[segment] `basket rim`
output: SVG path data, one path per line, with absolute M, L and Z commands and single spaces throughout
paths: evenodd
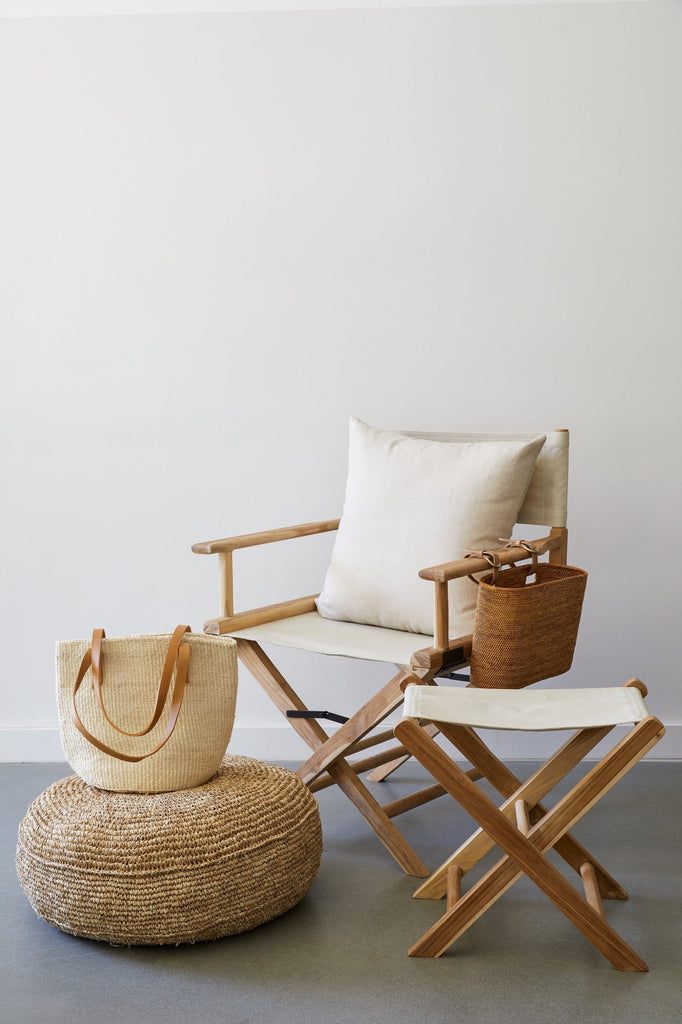
M 550 565 L 546 563 L 540 563 L 537 568 L 536 573 L 543 570 L 554 569 L 569 570 L 563 578 L 565 581 L 588 577 L 587 571 L 576 566 L 562 565 Z M 526 587 L 513 588 L 518 590 L 527 589 L 536 590 L 562 581 L 561 577 L 545 580 L 537 580 Z M 493 579 L 493 573 L 489 573 L 479 579 L 479 584 L 490 590 L 497 590 L 512 589 L 489 582 Z M 507 573 L 511 573 L 525 569 L 529 575 L 533 571 L 531 565 L 525 566 L 511 565 L 500 570 L 498 577 Z

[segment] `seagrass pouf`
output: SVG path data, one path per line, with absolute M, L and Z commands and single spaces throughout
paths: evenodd
M 197 788 L 154 794 L 111 792 L 90 787 L 74 774 L 53 784 L 32 803 L 19 827 L 16 863 L 20 884 L 37 914 L 63 932 L 120 945 L 165 945 L 210 940 L 247 931 L 286 912 L 304 897 L 319 867 L 322 845 L 320 818 L 315 798 L 297 776 L 283 768 L 240 756 L 227 756 L 217 776 Z

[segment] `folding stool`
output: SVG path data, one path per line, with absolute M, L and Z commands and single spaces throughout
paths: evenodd
M 416 890 L 415 898 L 441 898 L 447 894 L 447 911 L 408 951 L 411 956 L 438 957 L 524 873 L 535 883 L 618 970 L 645 971 L 649 968 L 605 920 L 601 898 L 626 899 L 628 895 L 570 835 L 568 830 L 659 741 L 665 731 L 661 722 L 647 711 L 643 698 L 648 691 L 642 682 L 633 678 L 624 687 L 562 690 L 484 690 L 416 685 L 407 686 L 403 718 L 394 731 L 398 739 L 481 827 Z M 578 729 L 524 784 L 489 749 L 474 728 L 538 731 Z M 549 811 L 540 802 L 617 724 L 634 723 L 629 732 Z M 419 724 L 431 722 L 501 794 L 505 802 L 498 808 Z M 497 844 L 505 855 L 464 895 L 461 891 L 461 878 Z M 584 879 L 584 898 L 544 856 L 552 848 Z

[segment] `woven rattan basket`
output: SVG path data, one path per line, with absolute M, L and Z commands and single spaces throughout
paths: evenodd
M 321 829 L 317 803 L 307 787 L 290 771 L 244 757 L 230 756 L 214 779 L 198 788 L 152 795 L 110 792 L 91 788 L 75 775 L 55 783 L 33 802 L 20 826 L 16 859 L 19 881 L 37 914 L 62 931 L 118 945 L 166 945 L 207 940 L 247 931 L 287 911 L 304 897 L 318 869 L 321 855 Z
M 585 570 L 569 566 L 539 563 L 535 570 L 535 582 L 526 582 L 533 569 L 528 566 L 515 566 L 484 577 L 480 580 L 472 640 L 471 683 L 478 687 L 516 689 L 566 672 L 571 667 L 576 642 L 587 577 Z

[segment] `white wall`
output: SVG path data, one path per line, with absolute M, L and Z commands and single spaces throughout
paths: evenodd
M 679 673 L 680 359 L 682 9 L 673 2 L 0 20 L 0 336 L 2 340 L 2 615 L 4 642 L 0 704 L 0 760 L 59 758 L 54 699 L 53 643 L 102 625 L 112 634 L 200 624 L 217 611 L 216 565 L 190 552 L 192 541 L 338 515 L 342 504 L 348 415 L 388 428 L 487 430 L 572 429 L 571 559 L 591 571 L 578 655 L 566 683 L 619 684 L 634 673 L 650 684 L 650 706 L 670 727 L 657 755 L 682 757 Z M 243 553 L 237 564 L 237 600 L 242 607 L 312 592 L 322 582 L 329 537 Z M 255 756 L 296 757 L 297 741 L 243 672 L 234 745 Z M 285 652 L 282 661 L 307 696 L 322 679 L 339 691 L 324 702 L 340 712 L 352 707 L 385 670 L 366 665 L 348 682 L 349 663 Z

